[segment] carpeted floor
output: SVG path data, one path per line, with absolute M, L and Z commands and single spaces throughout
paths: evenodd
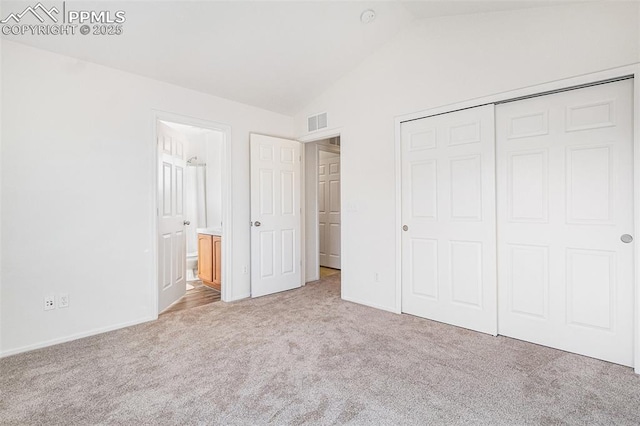
M 11 357 L 0 360 L 0 424 L 348 424 L 377 425 L 476 424 L 506 425 L 529 424 L 640 424 L 640 379 L 631 369 L 511 339 L 497 338 L 405 315 L 397 315 L 339 300 L 339 273 L 291 292 L 228 304 L 222 302 L 164 315 L 157 321 Z

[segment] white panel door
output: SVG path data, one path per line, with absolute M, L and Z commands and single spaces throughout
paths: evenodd
M 318 196 L 319 240 L 319 265 L 340 270 L 341 266 L 340 252 L 341 248 L 340 240 L 341 236 L 340 182 L 340 157 L 339 153 L 320 150 L 319 155 L 318 178 Z
M 402 123 L 402 218 L 405 231 L 402 232 L 402 312 L 495 335 L 497 330 L 495 195 L 494 120 L 494 106 L 479 107 Z
M 498 204 L 499 290 L 499 333 L 505 335 L 625 365 L 632 365 L 633 345 L 633 245 L 621 242 L 621 235 L 633 233 L 632 81 L 628 80 L 499 105 L 496 109 Z
M 158 176 L 158 273 L 159 285 L 158 311 L 161 312 L 184 295 L 186 290 L 186 244 L 184 219 L 184 188 L 185 166 L 184 150 L 186 143 L 184 136 L 169 127 L 165 123 L 157 122 Z
M 261 135 L 250 134 L 251 166 L 251 294 L 255 297 L 300 287 L 302 278 L 301 269 L 301 144 L 296 141 Z

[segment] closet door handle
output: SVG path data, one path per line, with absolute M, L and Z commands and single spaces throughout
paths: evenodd
M 261 226 L 261 222 L 259 221 L 255 221 L 254 224 L 254 226 L 258 227 Z
M 188 226 L 190 225 L 190 221 L 189 220 L 185 220 L 184 222 L 183 220 L 183 225 Z

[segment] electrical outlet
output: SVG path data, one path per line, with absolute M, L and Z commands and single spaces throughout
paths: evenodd
M 52 295 L 48 296 L 45 296 L 44 299 L 44 310 L 50 310 L 55 309 L 55 297 Z
M 242 271 L 243 274 L 248 274 L 248 268 L 247 266 L 243 266 Z
M 376 282 L 380 282 L 380 276 L 379 272 L 375 272 L 374 275 L 374 281 Z
M 58 308 L 65 308 L 69 307 L 69 295 L 66 293 L 62 293 L 59 295 L 58 304 Z

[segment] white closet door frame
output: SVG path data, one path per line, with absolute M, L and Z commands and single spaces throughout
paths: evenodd
M 406 121 L 413 120 L 493 103 L 498 103 L 523 97 L 533 96 L 545 93 L 576 88 L 610 80 L 633 77 L 634 133 L 633 138 L 634 164 L 634 237 L 640 245 L 640 69 L 640 63 L 636 64 L 583 75 L 500 93 L 403 115 L 395 117 L 395 154 L 396 188 L 396 230 L 395 234 L 396 262 L 396 283 L 395 312 L 401 314 L 402 288 L 402 221 L 401 178 L 402 174 L 401 165 L 401 123 Z M 640 375 L 640 249 L 636 249 L 634 255 L 634 287 L 635 291 L 634 310 L 634 368 L 636 373 Z

